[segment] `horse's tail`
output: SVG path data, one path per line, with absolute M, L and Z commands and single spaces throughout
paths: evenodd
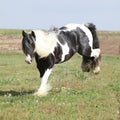
M 93 49 L 98 48 L 99 48 L 99 43 L 96 30 L 96 26 L 92 23 L 86 23 L 85 26 L 91 31 L 93 38 Z

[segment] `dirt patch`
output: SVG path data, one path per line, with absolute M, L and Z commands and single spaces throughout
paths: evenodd
M 7 34 L 3 35 L 5 34 L 0 34 L 0 52 L 22 52 L 21 41 L 22 43 L 22 36 L 20 35 L 11 34 Z
M 101 31 L 103 32 L 98 32 L 98 36 L 100 41 L 100 45 L 102 53 L 102 54 L 111 55 L 120 55 L 120 32 L 105 32 Z
M 99 31 L 98 33 L 98 37 L 100 41 L 100 45 L 102 53 L 102 54 L 109 55 L 120 55 L 120 32 L 113 32 Z M 18 34 L 19 35 L 13 34 L 0 34 L 0 52 L 22 52 L 21 42 L 22 40 L 22 36 Z

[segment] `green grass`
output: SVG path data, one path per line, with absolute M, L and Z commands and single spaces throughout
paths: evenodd
M 10 29 L 0 29 L 0 34 L 21 34 L 21 31 L 23 30 Z
M 0 53 L 0 120 L 116 120 L 120 118 L 120 112 L 119 114 L 120 106 L 120 69 L 119 65 L 120 61 L 120 56 L 103 56 L 102 60 L 101 73 L 97 75 L 93 75 L 92 73 L 83 73 L 80 68 L 81 61 L 81 57 L 79 55 L 75 55 L 72 59 L 67 62 L 62 64 L 56 65 L 49 79 L 49 83 L 54 87 L 46 97 L 39 97 L 33 96 L 34 90 L 35 92 L 39 85 L 39 73 L 36 67 L 35 60 L 32 65 L 29 65 L 24 62 L 24 55 L 19 53 Z
M 12 34 L 16 35 L 21 34 L 22 30 L 23 29 L 0 29 L 0 34 L 4 34 L 3 35 L 5 34 L 10 35 L 8 34 Z M 31 31 L 29 30 L 24 30 L 27 31 Z

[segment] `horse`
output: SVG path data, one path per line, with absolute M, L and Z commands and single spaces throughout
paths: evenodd
M 68 24 L 64 26 L 59 28 L 55 28 L 48 30 L 42 30 L 44 29 L 38 30 L 32 30 L 28 33 L 23 30 L 22 33 L 22 49 L 24 53 L 26 56 L 25 61 L 29 64 L 31 64 L 34 57 L 40 74 L 40 85 L 38 91 L 34 93 L 34 95 L 39 96 L 46 96 L 51 89 L 51 86 L 47 83 L 49 75 L 50 75 L 55 64 L 63 63 L 64 62 L 68 60 L 76 53 L 77 53 L 82 56 L 82 62 L 81 67 L 83 72 L 90 72 L 90 71 L 96 74 L 100 72 L 101 51 L 100 48 L 99 41 L 97 36 L 96 27 L 93 23 L 88 23 L 84 24 Z

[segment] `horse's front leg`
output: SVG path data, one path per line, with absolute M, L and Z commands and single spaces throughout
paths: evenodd
M 49 93 L 47 92 L 51 90 L 51 86 L 47 83 L 50 73 L 51 75 L 52 68 L 49 69 L 45 70 L 45 72 L 44 72 L 42 77 L 41 75 L 41 83 L 39 88 L 37 92 L 35 93 L 34 94 L 34 95 L 39 96 L 45 96 Z

